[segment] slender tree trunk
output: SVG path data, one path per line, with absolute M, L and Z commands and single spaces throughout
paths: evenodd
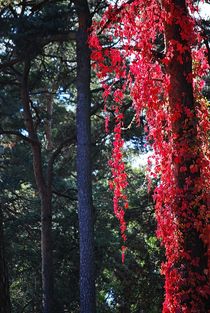
M 132 312 L 130 310 L 130 303 L 128 302 L 126 302 L 126 295 L 123 300 L 122 298 L 122 300 L 119 307 L 119 312 L 122 313 L 128 313 Z
M 82 0 L 80 1 L 75 1 L 75 5 L 78 17 L 79 27 L 76 40 L 77 48 L 77 91 L 78 95 L 77 100 L 77 120 L 76 124 L 77 134 L 77 174 L 78 196 L 79 229 L 80 237 L 80 313 L 93 313 L 96 311 L 95 304 L 95 284 L 94 261 L 94 228 L 93 217 L 92 194 L 91 167 L 91 131 L 90 110 L 91 106 L 90 89 L 90 51 L 87 43 L 88 35 L 88 29 L 91 23 L 90 14 L 87 1 Z
M 182 37 L 182 31 L 181 22 L 176 23 L 180 17 L 183 24 L 187 25 L 188 15 L 185 0 L 175 0 L 171 1 L 174 8 L 171 13 L 174 20 L 169 24 L 165 24 L 166 34 L 166 46 L 168 47 L 170 42 L 176 42 L 185 49 L 182 54 L 175 48 L 173 57 L 170 63 L 167 67 L 168 74 L 170 75 L 170 83 L 169 100 L 173 134 L 174 138 L 173 145 L 173 149 L 180 160 L 180 163 L 174 162 L 174 176 L 176 185 L 177 193 L 175 201 L 176 215 L 180 234 L 183 239 L 183 251 L 180 251 L 180 258 L 174 266 L 179 272 L 183 280 L 181 286 L 177 285 L 177 293 L 179 293 L 179 299 L 177 299 L 177 312 L 182 312 L 182 308 L 187 307 L 187 312 L 208 312 L 207 304 L 208 299 L 202 296 L 199 290 L 207 284 L 205 273 L 207 266 L 206 248 L 202 240 L 199 232 L 193 224 L 192 219 L 199 218 L 199 204 L 192 206 L 193 200 L 196 204 L 196 199 L 198 199 L 202 191 L 198 191 L 198 188 L 196 184 L 199 180 L 200 174 L 200 170 L 195 172 L 191 171 L 191 167 L 199 164 L 200 143 L 197 137 L 197 129 L 196 102 L 193 95 L 192 74 L 192 59 L 190 45 L 188 41 Z M 182 208 L 183 204 L 187 204 L 188 208 L 187 214 L 183 214 Z M 166 5 L 167 1 L 162 1 L 168 11 L 172 9 Z M 187 188 L 186 181 L 191 180 L 191 183 Z M 183 257 L 184 254 L 188 255 L 188 259 Z M 203 279 L 199 279 L 200 275 L 203 275 Z M 166 283 L 170 286 L 170 280 Z M 195 277 L 198 277 L 197 282 Z M 194 264 L 192 260 L 195 260 Z
M 24 112 L 24 116 L 26 128 L 29 134 L 30 139 L 32 140 L 31 144 L 33 159 L 33 167 L 36 184 L 38 189 L 41 202 L 41 247 L 42 269 L 42 292 L 43 294 L 42 299 L 43 313 L 53 313 L 53 269 L 52 236 L 52 206 L 51 201 L 52 197 L 51 190 L 51 183 L 52 175 L 51 170 L 47 175 L 46 181 L 43 174 L 42 162 L 41 143 L 39 142 L 37 133 L 35 129 L 30 106 L 30 100 L 28 87 L 28 83 L 30 68 L 30 61 L 26 60 L 24 64 L 24 69 L 22 81 L 21 92 L 21 99 L 23 104 Z
M 46 190 L 46 192 L 40 195 L 41 199 L 41 244 L 42 266 L 42 277 L 43 299 L 43 313 L 53 313 L 53 264 L 52 241 L 52 217 L 51 198 L 51 194 L 49 190 Z
M 5 258 L 4 238 L 3 225 L 3 219 L 1 209 L 0 210 L 0 313 L 9 313 L 11 312 L 10 301 L 9 289 L 8 276 L 7 268 Z

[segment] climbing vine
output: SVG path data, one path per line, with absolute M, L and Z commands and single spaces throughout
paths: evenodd
M 111 83 L 103 83 L 105 102 L 110 95 L 113 99 L 112 109 L 115 113 L 115 120 L 113 152 L 110 164 L 113 178 L 110 184 L 114 194 L 114 211 L 120 222 L 123 240 L 126 241 L 126 226 L 124 218 L 125 211 L 128 207 L 128 201 L 124 192 L 127 182 L 124 164 L 122 160 L 123 141 L 122 137 L 123 115 L 122 106 L 124 99 L 125 90 L 129 90 L 138 123 L 142 110 L 146 111 L 148 127 L 148 141 L 152 143 L 154 152 L 153 161 L 148 165 L 150 172 L 149 176 L 158 179 L 158 184 L 154 193 L 155 209 L 158 226 L 157 234 L 165 247 L 166 255 L 166 261 L 162 266 L 162 272 L 165 276 L 165 300 L 163 306 L 163 312 L 177 313 L 208 312 L 207 299 L 210 292 L 207 283 L 208 271 L 207 262 L 208 238 L 207 209 L 209 181 L 209 154 L 207 146 L 209 125 L 206 102 L 201 93 L 204 83 L 202 77 L 207 74 L 208 68 L 202 34 L 199 27 L 199 21 L 195 14 L 198 10 L 193 1 L 157 0 L 143 1 L 121 1 L 120 5 L 111 4 L 104 14 L 101 22 L 94 22 L 89 42 L 92 52 L 92 59 L 100 80 L 105 82 L 109 76 Z M 103 45 L 100 40 L 104 35 L 110 44 Z M 116 81 L 121 81 L 121 88 L 114 89 Z M 123 245 L 123 259 L 125 248 Z

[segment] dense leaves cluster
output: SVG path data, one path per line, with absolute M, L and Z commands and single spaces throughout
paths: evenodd
M 209 293 L 207 281 L 206 253 L 204 245 L 208 246 L 207 227 L 207 199 L 209 179 L 209 157 L 207 147 L 207 132 L 209 128 L 206 101 L 201 95 L 203 84 L 202 78 L 207 72 L 208 68 L 203 39 L 194 13 L 199 9 L 190 1 L 177 3 L 176 1 L 145 1 L 137 0 L 120 3 L 121 5 L 110 5 L 100 22 L 94 24 L 89 42 L 93 50 L 92 59 L 97 69 L 99 78 L 104 81 L 114 73 L 113 83 L 103 84 L 105 100 L 110 95 L 114 98 L 113 108 L 116 118 L 114 149 L 113 156 L 114 160 L 110 162 L 113 174 L 114 202 L 115 213 L 121 222 L 124 237 L 125 226 L 123 218 L 124 214 L 120 200 L 124 200 L 127 208 L 127 201 L 122 192 L 126 185 L 126 177 L 122 161 L 122 144 L 120 127 L 123 123 L 122 106 L 125 90 L 129 88 L 138 123 L 141 112 L 146 111 L 147 121 L 148 141 L 153 145 L 154 157 L 149 160 L 150 179 L 155 178 L 160 179 L 154 195 L 158 225 L 157 233 L 165 247 L 167 261 L 162 267 L 162 271 L 166 276 L 165 285 L 166 296 L 162 312 L 207 312 L 205 304 Z M 103 35 L 107 35 L 114 46 L 111 50 L 102 44 Z M 122 86 L 112 94 L 113 86 L 119 78 L 124 79 Z

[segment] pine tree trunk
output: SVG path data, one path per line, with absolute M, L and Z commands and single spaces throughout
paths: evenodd
M 41 201 L 41 256 L 42 264 L 41 268 L 42 272 L 42 309 L 43 313 L 54 313 L 54 308 L 53 304 L 54 302 L 54 296 L 53 291 L 54 287 L 53 270 L 53 262 L 52 239 L 52 202 L 51 185 L 45 182 L 42 171 L 41 151 L 40 146 L 32 145 L 34 174 L 37 186 L 39 192 L 39 196 Z
M 91 167 L 91 131 L 90 110 L 91 106 L 90 89 L 90 51 L 87 43 L 88 29 L 91 23 L 90 14 L 87 1 L 80 0 L 82 1 L 75 1 L 75 5 L 79 22 L 79 27 L 76 40 L 77 48 L 77 120 L 76 124 L 77 134 L 77 174 L 78 196 L 79 229 L 80 237 L 80 313 L 93 313 L 96 311 L 95 306 L 95 284 L 94 261 L 94 228 L 93 217 L 92 194 Z
M 51 200 L 51 196 L 47 190 L 45 193 L 41 195 L 41 244 L 42 266 L 42 277 L 43 299 L 43 313 L 50 313 L 54 312 L 53 309 L 53 266 L 52 243 L 52 215 Z
M 175 201 L 177 210 L 175 213 L 179 227 L 179 231 L 183 239 L 183 252 L 180 251 L 180 259 L 174 266 L 179 272 L 184 282 L 182 286 L 177 286 L 177 292 L 183 294 L 183 297 L 177 301 L 178 305 L 177 312 L 181 312 L 183 306 L 187 307 L 190 312 L 196 309 L 194 305 L 191 308 L 193 297 L 200 299 L 197 303 L 197 312 L 203 313 L 208 312 L 207 304 L 208 300 L 204 297 L 202 298 L 198 290 L 207 284 L 206 279 L 202 280 L 197 279 L 197 286 L 191 285 L 191 279 L 192 275 L 203 275 L 204 278 L 207 267 L 206 247 L 200 238 L 200 233 L 193 227 L 191 222 L 192 216 L 196 219 L 199 214 L 199 208 L 191 208 L 191 203 L 200 195 L 196 190 L 196 183 L 200 176 L 200 171 L 193 173 L 190 169 L 192 165 L 198 164 L 200 143 L 197 138 L 197 129 L 196 102 L 193 95 L 192 74 L 192 59 L 190 46 L 187 40 L 183 40 L 181 26 L 177 22 L 177 15 L 182 17 L 182 21 L 188 18 L 188 14 L 185 1 L 183 0 L 174 0 L 170 2 L 177 8 L 171 13 L 174 18 L 173 22 L 165 25 L 166 47 L 171 42 L 175 41 L 179 43 L 181 47 L 186 47 L 185 52 L 181 54 L 182 59 L 180 62 L 180 52 L 175 50 L 172 60 L 167 67 L 167 71 L 170 76 L 170 87 L 169 96 L 170 112 L 171 116 L 177 116 L 178 109 L 180 114 L 179 118 L 172 118 L 172 129 L 174 138 L 173 149 L 181 159 L 179 163 L 174 162 L 174 176 L 177 189 L 182 191 L 177 193 Z M 188 203 L 189 208 L 187 217 L 182 214 L 182 202 Z M 200 263 L 197 266 L 182 257 L 185 252 L 188 255 L 190 260 L 196 260 Z M 186 179 L 191 179 L 192 183 L 190 187 L 186 189 Z M 170 10 L 171 8 L 166 3 L 166 9 Z M 181 170 L 185 167 L 186 171 Z M 189 111 L 191 115 L 187 114 Z
M 24 117 L 26 128 L 29 134 L 31 141 L 31 146 L 33 158 L 33 168 L 36 184 L 38 189 L 39 195 L 41 202 L 41 247 L 42 269 L 42 299 L 43 313 L 53 313 L 53 265 L 52 256 L 53 258 L 52 249 L 52 206 L 51 202 L 52 198 L 51 192 L 52 172 L 51 174 L 52 168 L 47 175 L 47 179 L 44 178 L 42 159 L 41 144 L 38 138 L 37 132 L 35 128 L 34 123 L 31 112 L 29 92 L 28 85 L 29 75 L 31 63 L 29 59 L 26 59 L 24 63 L 24 68 L 22 80 L 21 93 L 21 99 L 23 104 L 24 112 Z
M 5 259 L 4 237 L 3 229 L 3 226 L 2 213 L 0 209 L 0 313 L 10 313 L 11 311 L 10 302 L 9 287 L 8 278 L 8 274 Z

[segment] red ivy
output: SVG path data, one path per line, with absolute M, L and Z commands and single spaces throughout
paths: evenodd
M 100 23 L 94 23 L 89 41 L 92 51 L 93 64 L 101 80 L 106 80 L 108 76 L 112 77 L 112 84 L 103 84 L 105 101 L 109 96 L 113 97 L 116 124 L 114 130 L 114 138 L 112 158 L 109 164 L 112 171 L 112 178 L 110 186 L 114 194 L 114 212 L 120 222 L 121 232 L 124 242 L 126 238 L 126 226 L 124 218 L 125 210 L 128 206 L 128 202 L 125 192 L 127 181 L 124 164 L 122 160 L 123 148 L 122 132 L 123 118 L 121 106 L 126 88 L 130 90 L 137 121 L 143 109 L 146 111 L 148 126 L 148 141 L 153 143 L 154 157 L 150 171 L 150 177 L 160 177 L 160 181 L 154 192 L 155 209 L 158 226 L 157 234 L 165 247 L 167 261 L 162 266 L 162 272 L 165 276 L 165 300 L 163 306 L 163 313 L 188 313 L 205 312 L 205 300 L 209 293 L 207 281 L 208 269 L 199 270 L 200 262 L 200 257 L 193 257 L 191 251 L 186 249 L 184 241 L 188 234 L 198 232 L 200 237 L 204 244 L 209 246 L 207 216 L 208 218 L 208 190 L 210 178 L 209 163 L 209 152 L 207 147 L 209 125 L 206 101 L 200 94 L 204 84 L 202 77 L 207 73 L 208 65 L 201 32 L 198 27 L 193 15 L 197 10 L 193 0 L 186 0 L 188 15 L 171 0 L 136 0 L 128 4 L 124 3 L 120 6 L 111 5 L 105 13 Z M 186 75 L 186 81 L 193 85 L 195 102 L 193 109 L 186 106 L 177 98 L 172 107 L 169 102 L 171 91 L 171 78 L 167 70 L 175 58 L 181 64 L 185 63 L 187 53 L 193 57 L 193 72 Z M 161 56 L 157 50 L 157 37 L 161 38 L 164 44 L 165 29 L 174 24 L 179 28 L 181 38 L 170 38 Z M 96 32 L 101 32 L 108 35 L 113 48 L 113 37 L 116 42 L 116 47 L 111 49 L 102 47 Z M 124 79 L 123 89 L 114 90 L 114 83 L 120 79 Z M 180 135 L 185 128 L 189 129 L 189 125 L 195 125 L 192 134 Z M 173 129 L 181 121 L 183 129 L 180 133 Z M 190 136 L 195 136 L 195 145 L 190 145 Z M 177 182 L 177 177 L 184 181 L 181 187 Z M 122 249 L 122 258 L 124 262 L 125 245 Z

